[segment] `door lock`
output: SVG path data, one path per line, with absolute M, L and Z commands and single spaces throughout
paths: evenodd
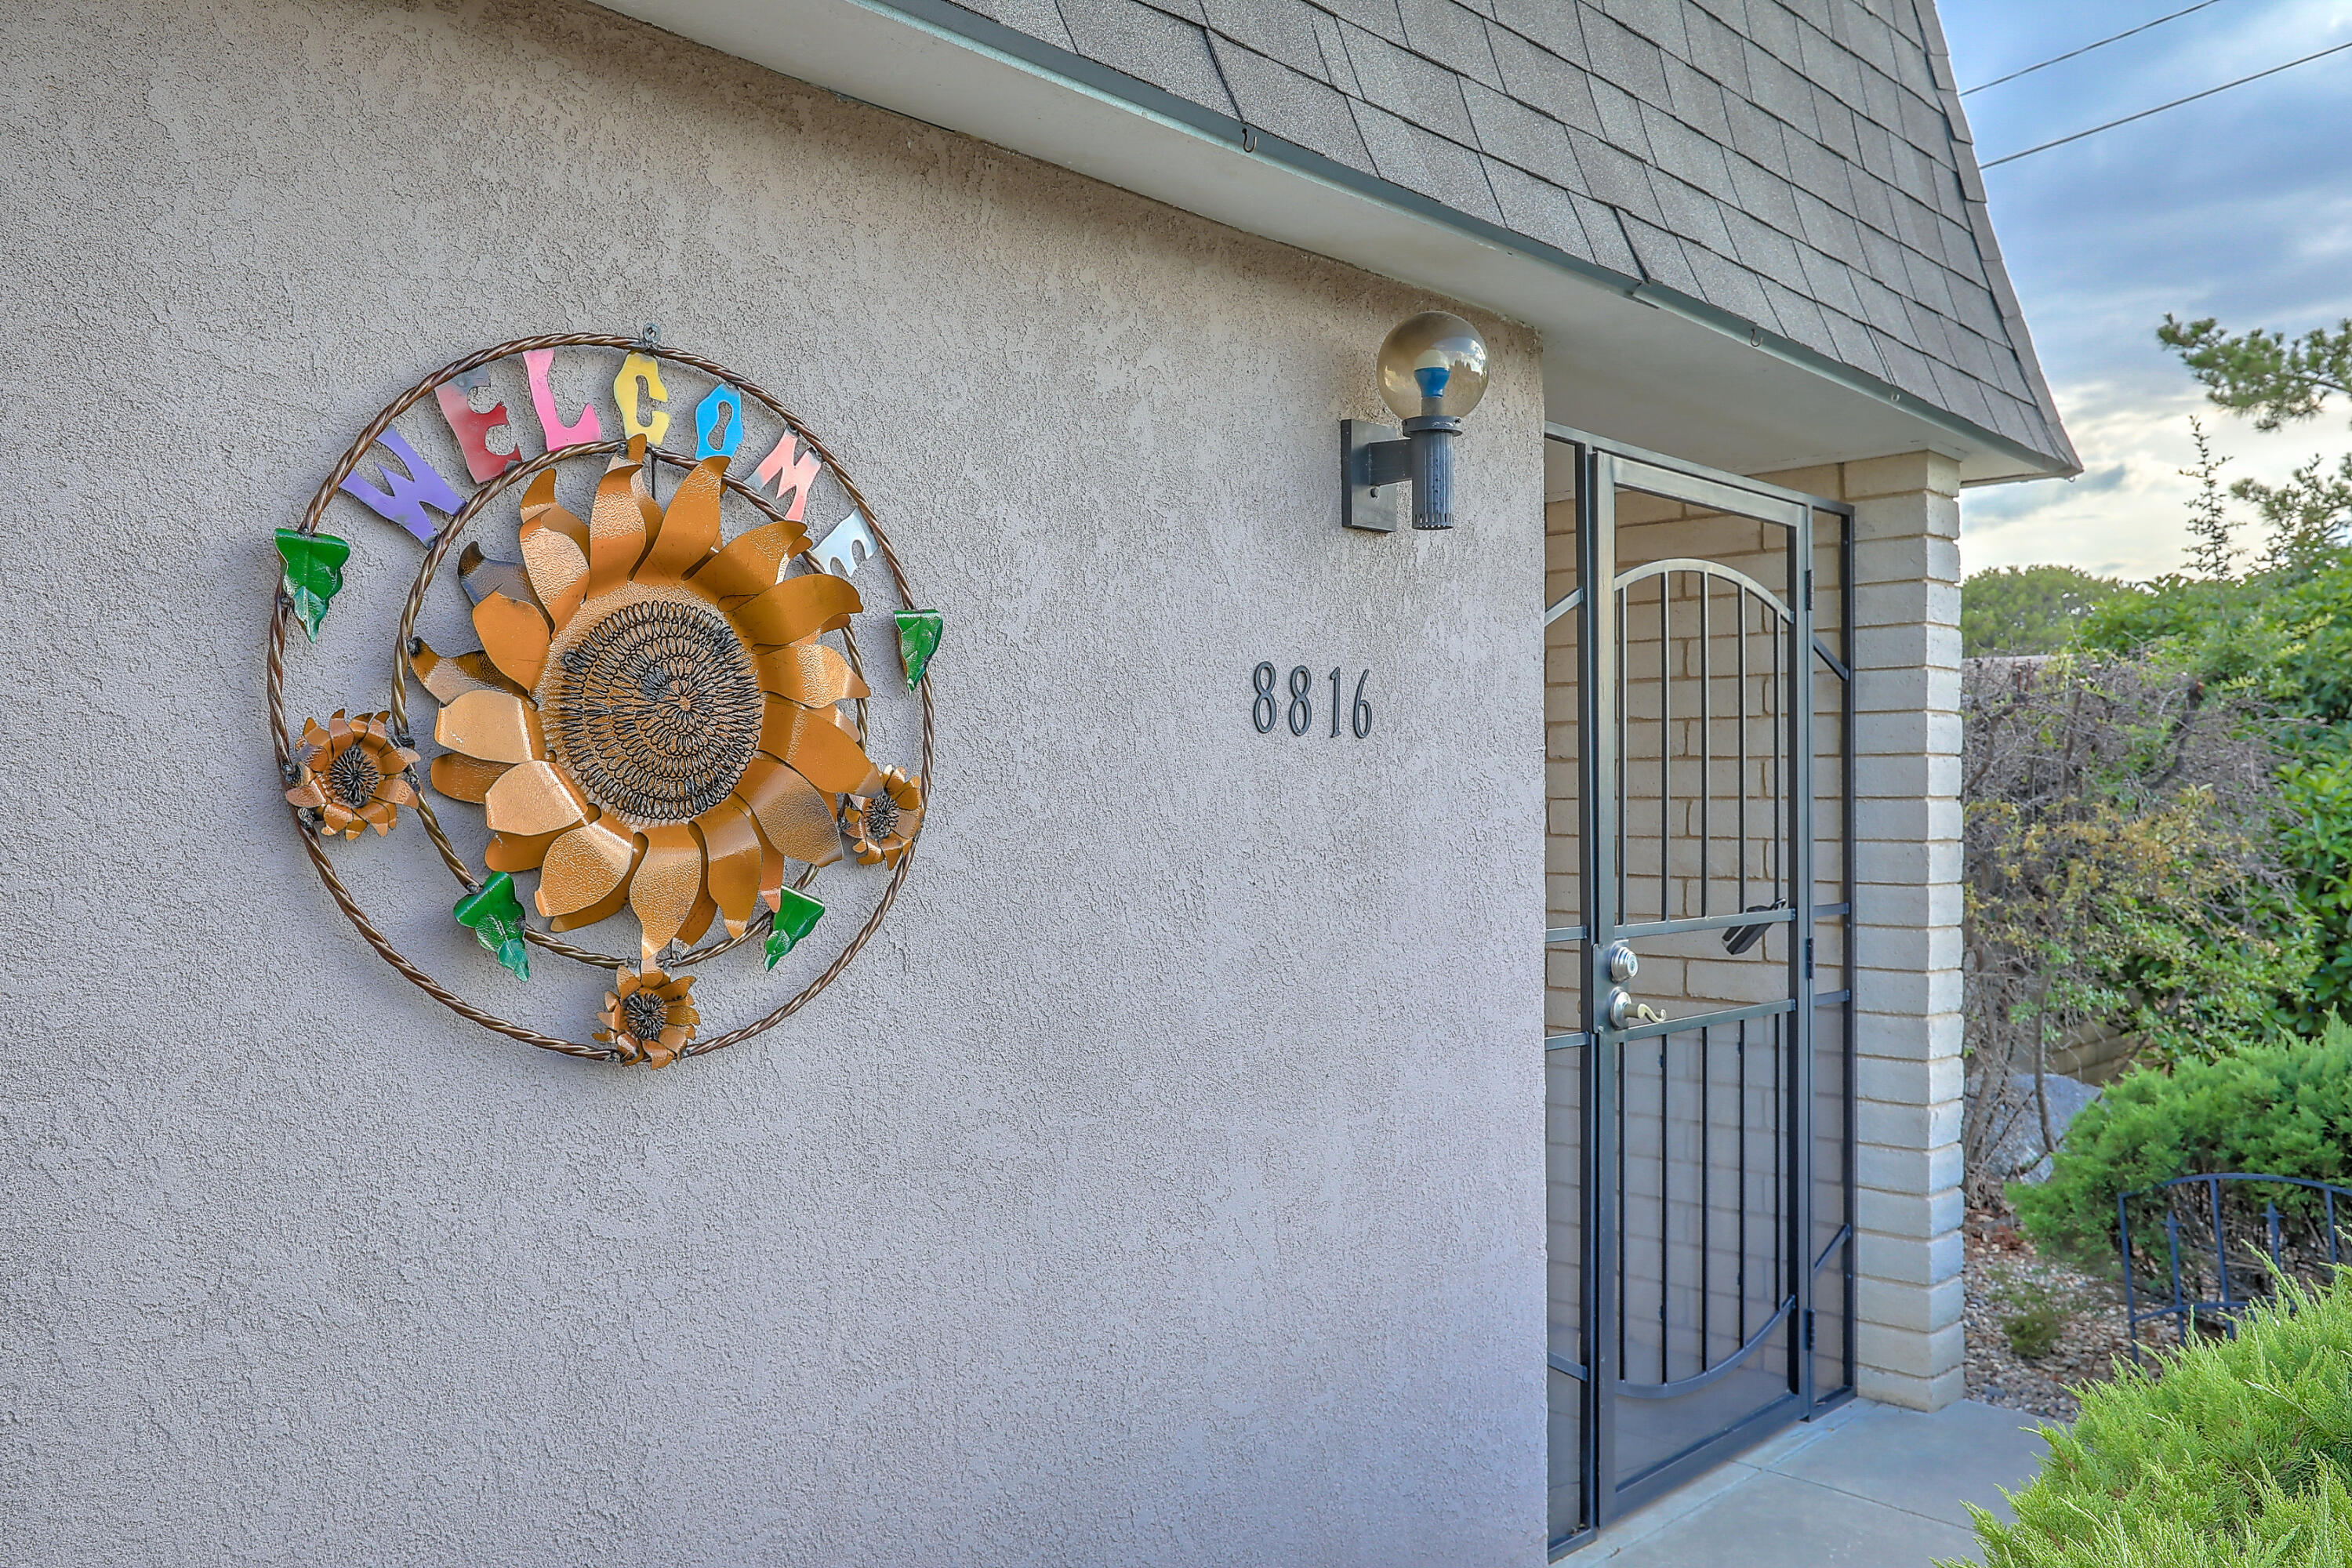
M 1611 981 L 1621 986 L 1628 984 L 1637 977 L 1640 967 L 1638 956 L 1626 943 L 1621 942 L 1611 944 L 1605 954 L 1607 973 Z
M 1606 1005 L 1606 1018 L 1610 1028 L 1622 1030 L 1639 1024 L 1664 1023 L 1669 1020 L 1664 1013 L 1645 1004 L 1637 1004 L 1629 991 L 1620 986 L 1610 991 Z

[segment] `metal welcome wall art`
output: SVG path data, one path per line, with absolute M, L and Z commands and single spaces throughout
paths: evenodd
M 933 738 L 929 665 L 942 629 L 939 613 L 918 607 L 887 536 L 832 452 L 772 396 L 719 364 L 659 346 L 650 328 L 641 338 L 561 334 L 500 343 L 445 366 L 390 403 L 341 456 L 296 528 L 276 531 L 282 568 L 269 637 L 268 701 L 285 794 L 313 865 L 352 923 L 400 973 L 459 1015 L 519 1041 L 575 1057 L 657 1068 L 754 1037 L 784 1020 L 835 979 L 876 931 L 908 875 L 928 799 Z M 453 919 L 515 977 L 530 979 L 532 948 L 596 973 L 604 991 L 586 1043 L 541 1034 L 473 1005 L 406 958 L 354 899 L 334 860 L 367 830 L 391 835 L 406 809 L 456 883 Z M 283 691 L 290 626 L 318 642 L 355 549 L 320 526 L 339 495 L 403 530 L 425 549 L 395 633 L 388 704 L 355 703 L 289 729 Z M 820 872 L 846 861 L 841 875 L 886 877 L 868 917 L 819 974 L 766 1015 L 706 1037 L 691 994 L 696 966 L 748 945 L 769 967 L 821 929 Z M 889 744 L 868 729 L 874 705 L 851 621 L 877 591 L 893 597 L 898 673 L 919 700 L 919 732 Z M 451 552 L 479 648 L 436 650 L 415 628 Z M 430 397 L 462 457 L 472 489 L 461 493 L 394 426 Z M 568 373 L 612 374 L 613 405 L 562 419 L 552 385 L 559 353 Z M 541 441 L 537 456 L 492 386 L 492 370 L 520 358 Z M 456 849 L 436 813 L 481 811 L 489 837 L 478 867 Z M 848 498 L 848 513 L 813 543 L 803 518 L 822 475 Z M 564 934 L 625 918 L 636 937 L 617 955 L 574 944 Z M 688 422 L 672 418 L 671 382 L 709 387 Z M 774 444 L 738 476 L 750 412 Z M 479 538 L 511 520 L 520 561 L 490 554 Z M 412 684 L 436 707 L 427 730 L 409 711 Z M 544 925 L 530 921 L 515 879 L 536 878 L 529 899 Z M 418 731 L 443 749 L 423 767 Z

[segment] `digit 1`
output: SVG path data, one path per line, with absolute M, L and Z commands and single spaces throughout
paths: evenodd
M 1331 707 L 1331 738 L 1339 738 L 1341 732 L 1341 670 L 1336 667 L 1330 673 L 1330 680 L 1333 689 Z

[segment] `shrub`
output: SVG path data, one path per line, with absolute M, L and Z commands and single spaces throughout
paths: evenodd
M 1993 1160 L 2019 1125 L 2050 1127 L 2041 1087 L 2048 1053 L 2084 1024 L 2120 1025 L 2166 1058 L 2208 1056 L 2274 1029 L 2294 1015 L 2281 1001 L 2302 992 L 2316 956 L 2279 858 L 2273 756 L 2247 710 L 2214 696 L 2188 677 L 2152 667 L 2063 657 L 2035 666 L 1971 663 L 1963 679 L 1964 944 L 1967 1103 L 1963 1131 L 1971 1201 L 1991 1201 L 2013 1173 Z M 2037 1093 L 2019 1094 L 2019 1075 L 2031 1075 Z
M 2051 1449 L 2038 1479 L 2012 1499 L 2017 1521 L 2003 1525 L 1980 1510 L 1971 1510 L 1987 1568 L 2200 1568 L 2258 1563 L 2268 1568 L 2347 1568 L 2352 1559 L 2352 1289 L 2309 1293 L 2288 1281 L 2275 1302 L 2249 1311 L 2236 1338 L 2202 1342 L 2165 1357 L 2160 1378 L 2126 1369 L 2116 1382 L 2082 1390 L 2080 1415 L 2071 1429 L 2043 1427 Z
M 2113 1258 L 2117 1196 L 2179 1175 L 2242 1171 L 2344 1184 L 2352 1173 L 2352 1026 L 2331 1016 L 2318 1039 L 2284 1037 L 2207 1059 L 2183 1059 L 2168 1071 L 2147 1067 L 2127 1074 L 2074 1117 L 2057 1152 L 2050 1180 L 2037 1186 L 2015 1185 L 2009 1192 L 2023 1229 L 2039 1245 L 2074 1258 Z
M 2011 1275 L 2000 1277 L 1991 1297 L 2004 1310 L 1998 1326 L 2014 1353 L 2024 1360 L 2038 1360 L 2053 1352 L 2076 1310 L 2060 1289 L 2046 1282 Z

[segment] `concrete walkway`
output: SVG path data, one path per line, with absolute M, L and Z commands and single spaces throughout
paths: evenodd
M 2009 1517 L 2000 1491 L 2021 1489 L 2036 1473 L 2047 1447 L 2022 1413 L 1966 1401 L 1932 1415 L 1855 1402 L 1815 1423 L 1796 1427 L 1613 1526 L 1592 1545 L 1563 1561 L 1573 1565 L 1608 1562 L 1619 1568 L 1818 1568 L 1837 1563 L 1882 1568 L 1923 1568 L 1937 1559 L 1979 1562 L 1964 1500 Z

